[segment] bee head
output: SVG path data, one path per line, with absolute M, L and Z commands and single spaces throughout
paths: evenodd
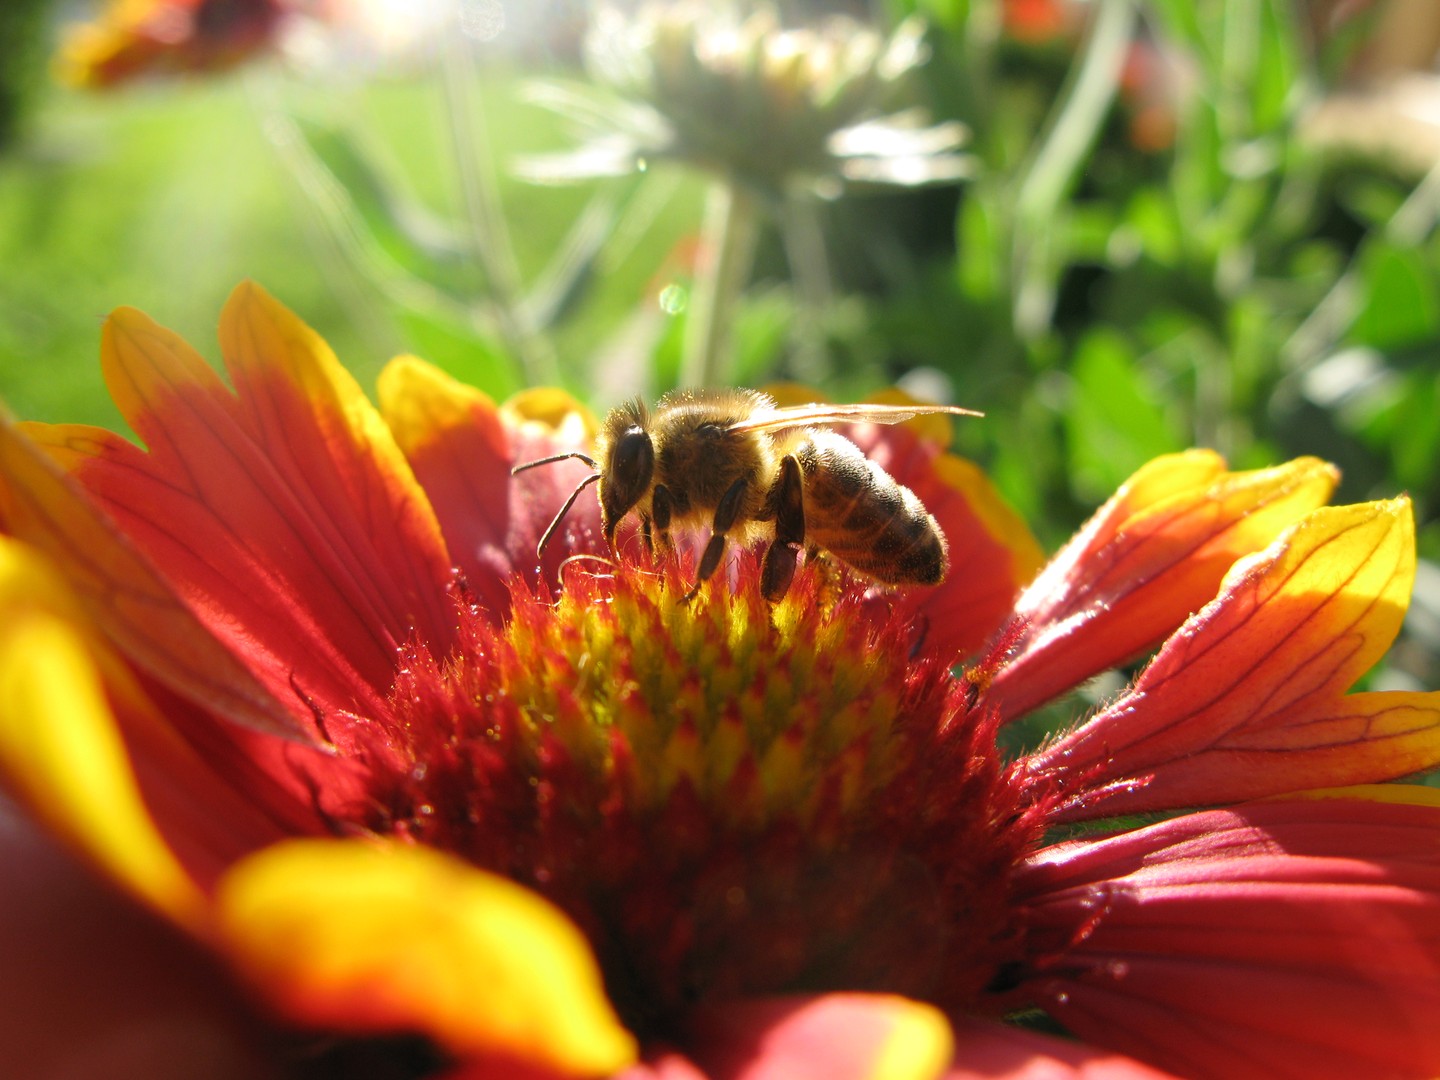
M 607 543 L 613 546 L 614 534 L 619 523 L 650 490 L 654 471 L 655 453 L 651 437 L 644 425 L 642 415 L 627 410 L 608 419 L 601 437 L 604 445 L 599 493 L 603 529 Z

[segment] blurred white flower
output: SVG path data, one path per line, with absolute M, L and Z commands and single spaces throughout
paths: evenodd
M 894 110 L 901 82 L 927 56 L 921 23 L 909 19 L 888 36 L 850 18 L 833 16 L 807 26 L 786 26 L 769 4 L 741 11 L 735 5 L 682 1 L 645 4 L 632 14 L 607 5 L 596 12 L 586 43 L 587 66 L 596 86 L 547 82 L 532 89 L 533 100 L 568 116 L 583 128 L 583 141 L 574 151 L 525 159 L 521 171 L 531 179 L 554 182 L 628 173 L 655 159 L 676 159 L 720 174 L 763 191 L 780 194 L 804 187 L 831 197 L 845 180 L 909 185 L 952 181 L 968 175 L 968 158 L 955 152 L 967 134 L 958 122 L 927 126 L 923 112 L 913 107 Z

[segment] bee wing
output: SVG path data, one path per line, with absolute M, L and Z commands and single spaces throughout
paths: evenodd
M 939 405 L 828 404 L 816 403 L 805 405 L 773 408 L 757 412 L 748 418 L 730 425 L 729 431 L 737 433 L 772 432 L 790 428 L 865 422 L 884 424 L 896 424 L 920 415 L 943 414 L 979 417 L 984 413 L 957 406 Z

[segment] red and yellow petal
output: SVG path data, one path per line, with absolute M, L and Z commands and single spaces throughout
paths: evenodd
M 41 549 L 54 561 L 91 620 L 114 642 L 122 642 L 131 661 L 180 693 L 227 718 L 254 729 L 304 741 L 314 738 L 308 725 L 297 718 L 184 603 L 153 566 L 88 499 L 82 489 L 58 467 L 78 440 L 106 445 L 119 438 L 97 429 L 17 425 L 0 415 L 0 518 L 6 530 Z
M 1122 779 L 1096 799 L 1081 795 L 1087 814 L 1119 812 L 1163 802 L 1166 807 L 1227 803 L 1315 786 L 1343 785 L 1405 776 L 1433 767 L 1440 758 L 1440 692 L 1386 691 L 1342 696 L 1330 706 L 1309 708 L 1289 718 L 1262 717 L 1189 755 L 1155 763 L 1135 771 L 1144 777 L 1143 790 Z
M 220 936 L 235 965 L 293 1020 L 320 1028 L 356 1034 L 422 1033 L 460 1057 L 492 1058 L 551 1069 L 565 1076 L 598 1076 L 618 1071 L 635 1060 L 636 1042 L 618 1021 L 604 993 L 597 964 L 583 936 L 558 910 L 530 891 L 432 849 L 394 843 L 295 840 L 277 845 L 238 863 L 220 883 L 215 900 Z
M 1332 465 L 1306 457 L 1272 469 L 1231 474 L 1213 451 L 1197 450 L 1156 459 L 1137 472 L 1054 559 L 1024 592 L 1014 607 L 1020 632 L 1008 660 L 997 671 L 986 700 L 1007 718 L 1017 717 L 1097 673 L 1129 659 L 1158 642 L 1215 595 L 1216 588 L 1235 560 L 1270 543 L 1281 531 L 1327 500 L 1338 477 Z
M 762 999 L 700 1007 L 691 1021 L 687 1052 L 707 1077 L 755 1080 L 820 1077 L 829 1080 L 935 1080 L 944 1074 L 955 1053 L 951 1028 L 942 1014 L 929 1005 L 892 995 L 839 993 L 809 997 Z
M 1440 939 L 1440 806 L 1337 799 L 1256 803 L 1238 810 L 1197 813 L 1097 842 L 1077 841 L 1044 851 L 1016 876 L 1017 900 L 1028 909 L 1032 954 L 1043 958 L 1028 971 L 1020 993 L 1042 1004 L 1072 1032 L 1187 1076 L 1347 1078 L 1358 1076 L 1433 1076 L 1440 1072 L 1440 971 L 1434 962 Z
M 219 336 L 223 357 L 249 430 L 279 472 L 293 483 L 310 516 L 310 523 L 327 537 L 353 577 L 354 590 L 375 607 L 373 617 L 393 632 L 414 630 L 438 648 L 448 644 L 454 620 L 442 588 L 449 582 L 451 563 L 436 514 L 385 421 L 319 335 L 259 286 L 248 282 L 236 287 L 221 314 Z
M 313 332 L 256 286 L 241 285 L 225 309 L 220 333 L 237 392 L 232 394 L 184 340 L 133 310 L 119 310 L 106 324 L 101 353 L 107 381 L 123 414 L 148 447 L 144 450 L 98 429 L 26 425 L 26 433 L 41 443 L 160 574 L 185 607 L 298 716 L 358 709 L 383 716 L 397 649 L 417 635 L 443 651 L 455 632 L 449 596 L 450 561 L 430 506 L 381 419 Z
M 1126 694 L 1076 731 L 1033 757 L 1032 770 L 1062 772 L 1077 784 L 1061 815 L 1068 818 L 1233 801 L 1308 788 L 1390 779 L 1440 763 L 1440 694 L 1371 693 L 1345 697 L 1342 692 L 1380 658 L 1398 631 L 1408 602 L 1415 566 L 1413 519 L 1408 500 L 1400 500 L 1316 510 L 1267 550 L 1236 565 L 1217 598 L 1171 638 Z
M 48 565 L 15 540 L 0 540 L 0 682 L 0 767 L 6 783 L 57 834 L 132 893 L 175 920 L 193 928 L 199 924 L 203 903 L 198 889 L 158 832 L 137 784 L 108 703 L 99 667 L 98 646 L 81 632 L 66 589 Z
M 925 650 L 953 662 L 976 651 L 1012 611 L 1016 595 L 1040 568 L 1044 560 L 1038 543 L 1020 517 L 1007 505 L 981 469 L 973 463 L 945 452 L 935 458 L 931 477 L 906 480 L 938 522 L 948 541 L 950 570 L 946 581 L 932 590 L 913 590 L 902 597 L 926 624 Z
M 278 0 L 112 0 L 96 21 L 69 26 L 54 62 L 56 77 L 72 86 L 102 89 L 148 75 L 227 70 L 273 44 L 284 13 Z
M 1308 790 L 1303 792 L 1291 793 L 1275 798 L 1288 800 L 1299 799 L 1326 799 L 1359 800 L 1375 803 L 1392 803 L 1440 808 L 1440 788 L 1401 783 L 1383 783 L 1379 784 L 1364 784 Z
M 504 403 L 503 410 L 509 419 L 517 423 L 533 422 L 548 430 L 564 443 L 592 442 L 598 429 L 596 419 L 589 410 L 566 391 L 551 387 L 537 387 L 520 391 Z
M 475 596 L 498 617 L 509 608 L 509 582 L 518 572 L 530 577 L 539 564 L 549 584 L 554 585 L 560 561 L 577 551 L 600 551 L 598 505 L 594 499 L 583 499 L 573 507 L 542 561 L 536 558 L 536 546 L 559 506 L 590 469 L 577 462 L 563 462 L 510 476 L 513 465 L 568 451 L 588 452 L 593 446 L 594 421 L 581 405 L 562 391 L 532 390 L 500 408 L 487 396 L 414 357 L 400 357 L 381 373 L 378 389 L 381 410 L 437 512 L 448 546 Z

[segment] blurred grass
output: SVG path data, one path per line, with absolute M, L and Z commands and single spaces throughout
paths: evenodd
M 205 352 L 210 347 L 221 302 L 240 277 L 253 276 L 306 313 L 344 356 L 361 357 L 365 352 L 303 248 L 296 250 L 292 199 L 254 120 L 238 82 L 204 84 L 169 92 L 141 92 L 94 100 L 56 93 L 41 107 L 34 138 L 0 162 L 0 395 L 22 416 L 48 420 L 67 419 L 115 425 L 117 418 L 100 383 L 97 361 L 99 322 L 112 307 L 133 303 L 181 332 Z
M 334 236 L 265 131 L 266 104 L 276 96 L 298 112 L 366 131 L 365 148 L 382 150 L 380 165 L 428 209 L 445 215 L 458 203 L 440 93 L 432 81 L 375 82 L 363 87 L 296 88 L 261 73 L 259 82 L 233 78 L 139 88 L 97 97 L 50 90 L 32 121 L 33 137 L 0 156 L 0 397 L 20 417 L 122 426 L 99 377 L 98 348 L 100 321 L 117 305 L 134 305 L 180 333 L 214 362 L 217 317 L 229 291 L 243 278 L 255 279 L 303 316 L 369 389 L 380 366 L 399 351 L 416 351 L 495 394 L 515 388 L 492 354 L 474 348 L 468 334 L 439 320 L 397 322 L 375 287 L 335 245 Z M 555 116 L 517 102 L 513 80 L 503 72 L 488 75 L 473 101 L 502 156 L 495 166 L 499 196 L 511 223 L 517 261 L 527 281 L 540 273 L 592 196 L 589 187 L 545 188 L 519 182 L 504 167 L 510 155 L 562 144 Z M 659 288 L 653 274 L 695 222 L 700 185 L 645 177 L 650 194 L 634 198 L 633 248 L 607 263 L 580 310 L 555 335 L 558 351 L 577 356 L 589 354 Z

